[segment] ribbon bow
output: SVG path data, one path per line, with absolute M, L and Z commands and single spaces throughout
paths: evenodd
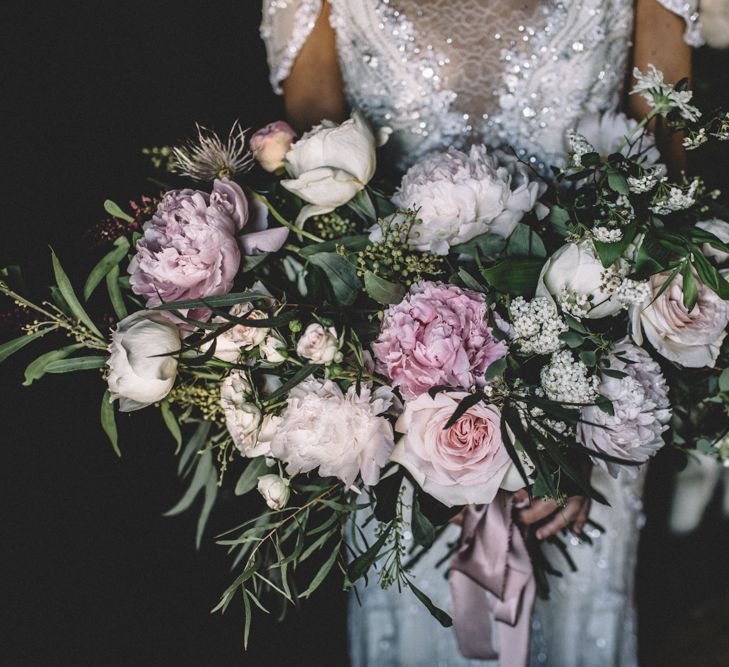
M 460 546 L 451 563 L 450 583 L 453 600 L 453 622 L 460 651 L 466 658 L 499 659 L 501 666 L 516 667 L 527 665 L 530 624 L 536 589 L 530 558 L 521 532 L 512 519 L 513 494 L 500 490 L 491 505 L 472 506 L 467 509 L 463 522 Z M 493 646 L 491 622 L 492 616 L 496 622 L 499 635 L 499 652 Z

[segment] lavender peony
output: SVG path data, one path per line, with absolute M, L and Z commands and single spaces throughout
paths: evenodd
M 494 338 L 487 321 L 488 306 L 483 295 L 451 285 L 431 282 L 423 282 L 412 287 L 401 303 L 388 307 L 383 320 L 380 335 L 372 346 L 378 372 L 385 374 L 400 390 L 405 400 L 413 399 L 435 386 L 444 385 L 464 389 L 485 385 L 483 375 L 491 363 L 505 356 L 508 347 Z
M 259 208 L 254 209 L 256 216 L 249 216 L 249 206 L 243 190 L 235 183 L 227 180 L 216 180 L 211 195 L 201 191 L 188 189 L 167 192 L 151 220 L 144 224 L 144 234 L 137 244 L 137 253 L 129 264 L 130 283 L 134 292 L 146 298 L 148 308 L 164 302 L 192 299 L 227 293 L 231 289 L 240 264 L 241 254 L 253 254 L 278 250 L 286 240 L 289 231 L 285 228 L 267 229 L 267 223 Z M 194 319 L 203 320 L 211 316 L 208 308 L 198 308 L 190 311 L 189 316 Z
M 450 247 L 467 241 L 487 231 L 507 238 L 525 214 L 537 206 L 537 199 L 545 191 L 545 184 L 533 179 L 528 170 L 516 160 L 500 153 L 491 153 L 483 146 L 473 146 L 468 154 L 451 148 L 446 152 L 433 154 L 411 167 L 405 175 L 392 201 L 400 208 L 417 210 L 422 223 L 411 230 L 409 242 L 417 249 L 440 255 L 448 254 Z
M 645 462 L 664 445 L 662 434 L 666 429 L 671 414 L 668 396 L 668 387 L 658 365 L 645 350 L 625 339 L 616 345 L 610 357 L 610 369 L 627 374 L 622 379 L 601 374 L 600 393 L 612 401 L 615 415 L 610 415 L 596 406 L 582 408 L 581 422 L 578 426 L 578 439 L 589 449 L 629 461 Z M 621 465 L 594 457 L 595 463 L 608 471 L 613 477 L 617 477 Z

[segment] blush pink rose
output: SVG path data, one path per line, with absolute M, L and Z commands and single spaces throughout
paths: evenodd
M 697 303 L 689 313 L 683 303 L 683 279 L 679 274 L 660 296 L 654 297 L 662 288 L 671 273 L 665 272 L 651 276 L 650 283 L 652 295 L 647 304 L 632 306 L 630 313 L 634 338 L 639 345 L 643 343 L 643 333 L 659 354 L 669 360 L 687 367 L 713 367 L 718 357 L 722 343 L 727 333 L 726 329 L 729 322 L 729 302 L 723 300 L 694 274 L 699 293 Z
M 377 371 L 387 376 L 407 400 L 413 399 L 433 387 L 441 385 L 464 389 L 484 386 L 483 372 L 495 361 L 505 356 L 508 346 L 494 338 L 487 320 L 488 306 L 483 295 L 451 285 L 432 282 L 423 282 L 413 286 L 402 302 L 387 309 L 383 320 L 380 335 L 372 345 Z
M 390 459 L 406 468 L 425 492 L 447 506 L 490 503 L 500 488 L 513 491 L 523 487 L 523 482 L 503 443 L 500 412 L 496 407 L 480 403 L 472 407 L 448 429 L 443 429 L 462 399 L 469 395 L 465 392 L 440 392 L 434 398 L 426 394 L 406 403 L 404 411 L 396 423 L 395 430 L 403 434 Z
M 253 134 L 250 140 L 250 148 L 255 158 L 263 169 L 272 173 L 284 168 L 284 158 L 290 149 L 296 137 L 295 131 L 284 121 L 277 121 L 267 125 Z
M 227 180 L 216 180 L 210 195 L 202 191 L 189 189 L 166 192 L 151 220 L 144 224 L 143 237 L 137 242 L 136 253 L 128 268 L 132 290 L 145 298 L 147 307 L 175 301 L 196 299 L 230 292 L 240 265 L 241 254 L 254 254 L 279 250 L 289 234 L 286 228 L 267 229 L 267 222 L 259 207 L 250 208 L 244 192 L 235 182 Z M 189 312 L 191 319 L 204 320 L 211 316 L 208 308 L 197 308 Z

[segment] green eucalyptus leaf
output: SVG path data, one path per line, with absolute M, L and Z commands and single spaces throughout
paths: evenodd
M 165 399 L 160 404 L 160 411 L 165 425 L 175 441 L 177 446 L 176 445 L 175 455 L 179 454 L 182 444 L 182 435 L 180 427 L 176 417 L 172 411 L 169 401 Z
M 107 213 L 112 216 L 119 219 L 123 220 L 127 222 L 134 222 L 134 218 L 128 214 L 123 211 L 120 206 L 108 198 L 104 203 L 104 208 Z
M 395 304 L 400 302 L 405 294 L 406 290 L 405 286 L 384 279 L 370 271 L 366 271 L 364 278 L 364 284 L 367 294 L 375 301 L 382 304 Z
M 699 291 L 697 282 L 693 275 L 690 264 L 686 263 L 682 272 L 683 280 L 683 302 L 684 306 L 688 312 L 692 311 L 698 301 Z
M 32 382 L 37 380 L 45 375 L 47 365 L 51 362 L 66 358 L 75 351 L 82 348 L 83 344 L 72 344 L 59 349 L 48 352 L 40 356 L 28 365 L 25 371 L 25 379 L 22 386 L 30 386 Z
M 73 316 L 94 334 L 103 339 L 103 336 L 91 319 L 82 306 L 75 293 L 68 277 L 55 254 L 51 249 L 51 255 L 54 273 L 57 284 L 63 298 Z
M 103 368 L 107 364 L 108 357 L 104 356 L 85 356 L 68 359 L 61 359 L 48 363 L 45 368 L 46 373 L 60 374 L 85 370 L 94 370 Z
M 410 589 L 419 601 L 427 608 L 430 613 L 440 624 L 442 626 L 447 628 L 452 626 L 453 622 L 450 616 L 444 611 L 435 605 L 430 598 L 410 581 L 407 582 Z
M 121 289 L 119 279 L 119 266 L 114 266 L 106 275 L 105 279 L 110 301 L 117 317 L 120 320 L 126 318 L 128 314 Z
M 308 261 L 323 271 L 331 285 L 336 301 L 343 305 L 352 305 L 356 299 L 361 286 L 355 266 L 341 255 L 331 252 L 323 252 L 310 255 Z
M 299 250 L 299 254 L 305 257 L 324 252 L 334 252 L 340 246 L 351 252 L 356 252 L 362 250 L 370 244 L 368 235 L 356 235 L 354 236 L 348 236 L 328 241 L 306 245 Z
M 484 379 L 488 382 L 492 381 L 499 377 L 503 375 L 507 367 L 507 359 L 504 357 L 493 362 L 488 366 L 486 370 L 484 375 Z
M 115 410 L 108 389 L 104 394 L 102 398 L 100 413 L 100 419 L 102 428 L 107 436 L 117 456 L 121 458 L 121 452 L 118 443 L 118 432 L 115 417 Z
M 45 335 L 51 331 L 55 331 L 55 328 L 48 328 L 39 330 L 31 334 L 27 334 L 6 342 L 0 345 L 0 362 L 1 362 L 33 341 Z
M 435 528 L 429 518 L 425 516 L 421 510 L 419 497 L 421 493 L 417 488 L 413 496 L 411 523 L 414 540 L 416 544 L 428 547 L 433 543 L 436 533 Z
M 339 554 L 339 548 L 335 547 L 327 559 L 322 565 L 306 590 L 299 595 L 298 598 L 309 598 L 319 587 L 331 570 L 336 561 Z
M 235 495 L 239 496 L 244 495 L 257 487 L 258 478 L 266 473 L 268 469 L 265 457 L 262 456 L 249 460 L 239 479 L 235 487 Z
M 105 255 L 93 268 L 88 277 L 84 286 L 83 293 L 84 300 L 88 301 L 89 298 L 98 285 L 113 268 L 118 266 L 121 261 L 126 257 L 130 247 L 128 239 L 121 235 L 114 243 L 115 248 Z

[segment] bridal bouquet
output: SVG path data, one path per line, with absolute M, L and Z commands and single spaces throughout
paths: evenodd
M 0 288 L 28 316 L 23 335 L 0 346 L 0 361 L 40 338 L 56 343 L 26 367 L 25 385 L 49 373 L 95 370 L 106 386 L 100 406 L 101 426 L 119 454 L 115 414 L 155 406 L 171 433 L 188 490 L 170 513 L 185 511 L 201 496 L 198 544 L 221 485 L 230 483 L 241 500 L 241 524 L 217 539 L 232 553 L 237 575 L 217 607 L 222 610 L 240 593 L 248 638 L 253 607 L 265 608 L 272 594 L 292 603 L 310 596 L 332 572 L 349 588 L 370 575 L 385 587 L 409 588 L 445 626 L 452 620 L 415 585 L 408 569 L 467 505 L 473 508 L 451 568 L 466 575 L 478 541 L 476 523 L 500 511 L 504 551 L 519 549 L 532 558 L 518 587 L 547 586 L 543 572 L 553 571 L 530 533 L 511 524 L 511 500 L 516 490 L 561 501 L 574 494 L 607 502 L 590 484 L 590 468 L 600 466 L 612 475 L 631 474 L 667 443 L 727 456 L 729 387 L 725 338 L 729 321 L 729 214 L 720 196 L 697 179 L 670 180 L 647 127 L 657 118 L 684 137 L 686 149 L 729 138 L 729 114 L 703 119 L 683 86 L 668 86 L 656 70 L 636 74 L 635 94 L 643 95 L 653 110 L 641 124 L 613 112 L 584 118 L 565 138 L 565 160 L 546 177 L 509 152 L 480 146 L 430 155 L 415 164 L 394 187 L 377 175 L 377 150 L 388 132 L 374 133 L 358 112 L 339 126 L 326 121 L 298 139 L 286 123 L 272 123 L 249 138 L 236 126 L 226 141 L 201 128 L 196 140 L 179 148 L 149 150 L 156 163 L 185 182 L 126 210 L 109 201 L 102 235 L 109 248 L 77 290 L 53 253 L 56 284 L 41 304 L 16 287 L 18 269 L 4 268 Z M 570 563 L 567 544 L 558 536 L 552 538 Z M 672 422 L 671 404 L 685 406 Z

